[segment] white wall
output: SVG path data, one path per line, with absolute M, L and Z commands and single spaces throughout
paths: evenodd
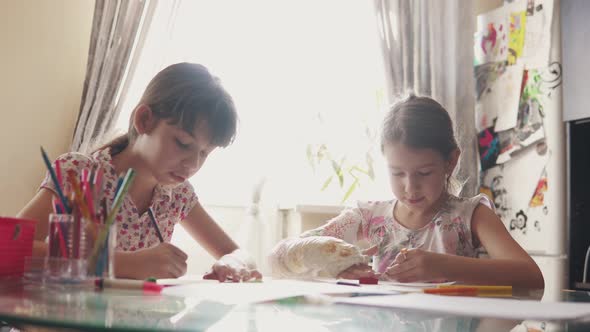
M 34 194 L 44 175 L 44 168 L 38 146 L 43 145 L 50 156 L 54 157 L 68 150 L 76 120 L 84 82 L 94 5 L 94 0 L 1 0 L 0 5 L 0 185 L 2 192 L 0 203 L 0 215 L 15 215 Z
M 502 6 L 503 4 L 503 0 L 475 0 L 473 4 L 474 8 L 475 16 Z

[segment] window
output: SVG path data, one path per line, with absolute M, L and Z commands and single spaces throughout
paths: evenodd
M 382 114 L 383 103 L 384 77 L 372 2 L 366 1 L 316 0 L 282 1 L 259 0 L 239 1 L 210 0 L 165 2 L 156 9 L 137 67 L 124 100 L 117 127 L 127 129 L 129 115 L 151 77 L 160 69 L 171 63 L 184 61 L 201 63 L 220 79 L 235 101 L 240 118 L 239 131 L 235 143 L 226 149 L 214 152 L 198 174 L 191 180 L 203 204 L 244 205 L 251 200 L 253 186 L 264 176 L 274 199 L 282 204 L 299 203 L 338 203 L 343 193 L 335 180 L 325 192 L 320 191 L 324 180 L 332 171 L 329 164 L 313 173 L 306 157 L 306 146 L 326 143 L 337 158 L 346 155 L 347 160 L 364 159 L 364 152 L 374 140 Z M 376 145 L 373 151 L 378 180 L 373 183 L 364 181 L 363 186 L 352 195 L 351 200 L 366 194 L 372 199 L 389 197 L 389 191 L 379 152 Z M 372 131 L 373 141 L 365 136 L 367 128 Z

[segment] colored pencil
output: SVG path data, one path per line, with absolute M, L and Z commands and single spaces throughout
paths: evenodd
M 432 288 L 424 289 L 423 292 L 427 294 L 445 295 L 449 295 L 472 296 L 476 296 L 477 294 L 477 288 L 473 287 L 458 287 L 456 288 L 452 288 L 448 289 L 442 288 Z
M 49 159 L 43 147 L 40 147 L 43 159 L 47 168 L 51 178 L 54 184 L 57 194 L 63 205 L 66 213 L 70 213 L 72 211 L 71 210 L 63 193 L 62 189 Z
M 129 169 L 125 177 L 119 190 L 116 194 L 112 207 L 106 218 L 105 222 L 105 226 L 98 235 L 90 258 L 91 266 L 96 263 L 97 258 L 102 245 L 103 245 L 108 234 L 108 230 L 114 221 L 117 213 L 129 188 L 135 176 L 135 172 L 133 169 Z
M 60 186 L 64 185 L 63 184 L 61 168 L 61 163 L 59 159 L 56 159 L 54 163 L 55 163 L 55 167 L 57 179 Z
M 450 289 L 475 288 L 478 296 L 512 296 L 512 286 L 485 285 L 440 285 L 437 289 Z
M 151 207 L 149 207 L 147 212 L 148 212 L 151 222 L 154 227 L 158 237 L 161 243 L 165 242 L 164 241 L 163 237 L 160 231 L 155 218 L 155 215 Z
M 74 191 L 74 199 L 80 209 L 81 215 L 89 221 L 93 221 L 91 214 L 87 205 L 84 199 L 84 195 L 80 184 L 73 173 L 68 173 L 69 181 L 71 186 Z
M 423 292 L 429 294 L 450 295 L 479 296 L 500 297 L 511 296 L 512 294 L 512 286 L 491 286 L 469 285 L 442 285 L 435 288 L 424 289 Z

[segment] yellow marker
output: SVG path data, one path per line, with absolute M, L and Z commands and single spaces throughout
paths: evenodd
M 440 285 L 436 288 L 443 288 L 446 290 L 457 289 L 455 290 L 468 289 L 476 289 L 477 292 L 477 296 L 500 297 L 507 297 L 512 296 L 512 286 L 506 286 L 484 285 Z

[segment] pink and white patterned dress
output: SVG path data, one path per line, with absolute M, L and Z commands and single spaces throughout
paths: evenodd
M 393 215 L 394 208 L 397 200 L 358 202 L 357 207 L 346 209 L 339 215 L 320 227 L 303 233 L 300 237 L 313 236 L 329 236 L 338 238 L 353 244 L 358 241 L 365 240 L 369 241 L 372 246 L 378 246 L 378 252 L 375 257 L 374 268 L 379 272 L 384 272 L 402 248 L 419 248 L 426 251 L 471 257 L 477 257 L 481 249 L 481 245 L 471 233 L 471 221 L 473 213 L 478 204 L 482 204 L 494 210 L 493 204 L 486 195 L 481 194 L 471 198 L 461 198 L 454 196 L 450 196 L 444 205 L 428 224 L 419 229 L 409 229 L 398 222 Z
M 198 199 L 191 184 L 186 181 L 174 187 L 158 185 L 155 188 L 150 205 L 154 211 L 157 222 L 164 241 L 170 242 L 175 224 L 184 219 L 196 204 Z M 140 216 L 132 199 L 126 195 L 115 220 L 117 233 L 117 250 L 132 251 L 157 245 L 159 241 L 155 229 L 152 225 L 147 211 Z M 80 153 L 72 152 L 64 154 L 58 157 L 64 179 L 68 178 L 66 174 L 73 173 L 79 179 L 83 169 L 91 170 L 94 165 L 100 166 L 104 172 L 103 181 L 104 194 L 107 198 L 107 202 L 110 207 L 113 202 L 119 176 L 125 174 L 117 174 L 112 163 L 112 158 L 109 147 L 95 152 L 88 156 Z M 48 173 L 40 186 L 55 192 L 55 188 Z

